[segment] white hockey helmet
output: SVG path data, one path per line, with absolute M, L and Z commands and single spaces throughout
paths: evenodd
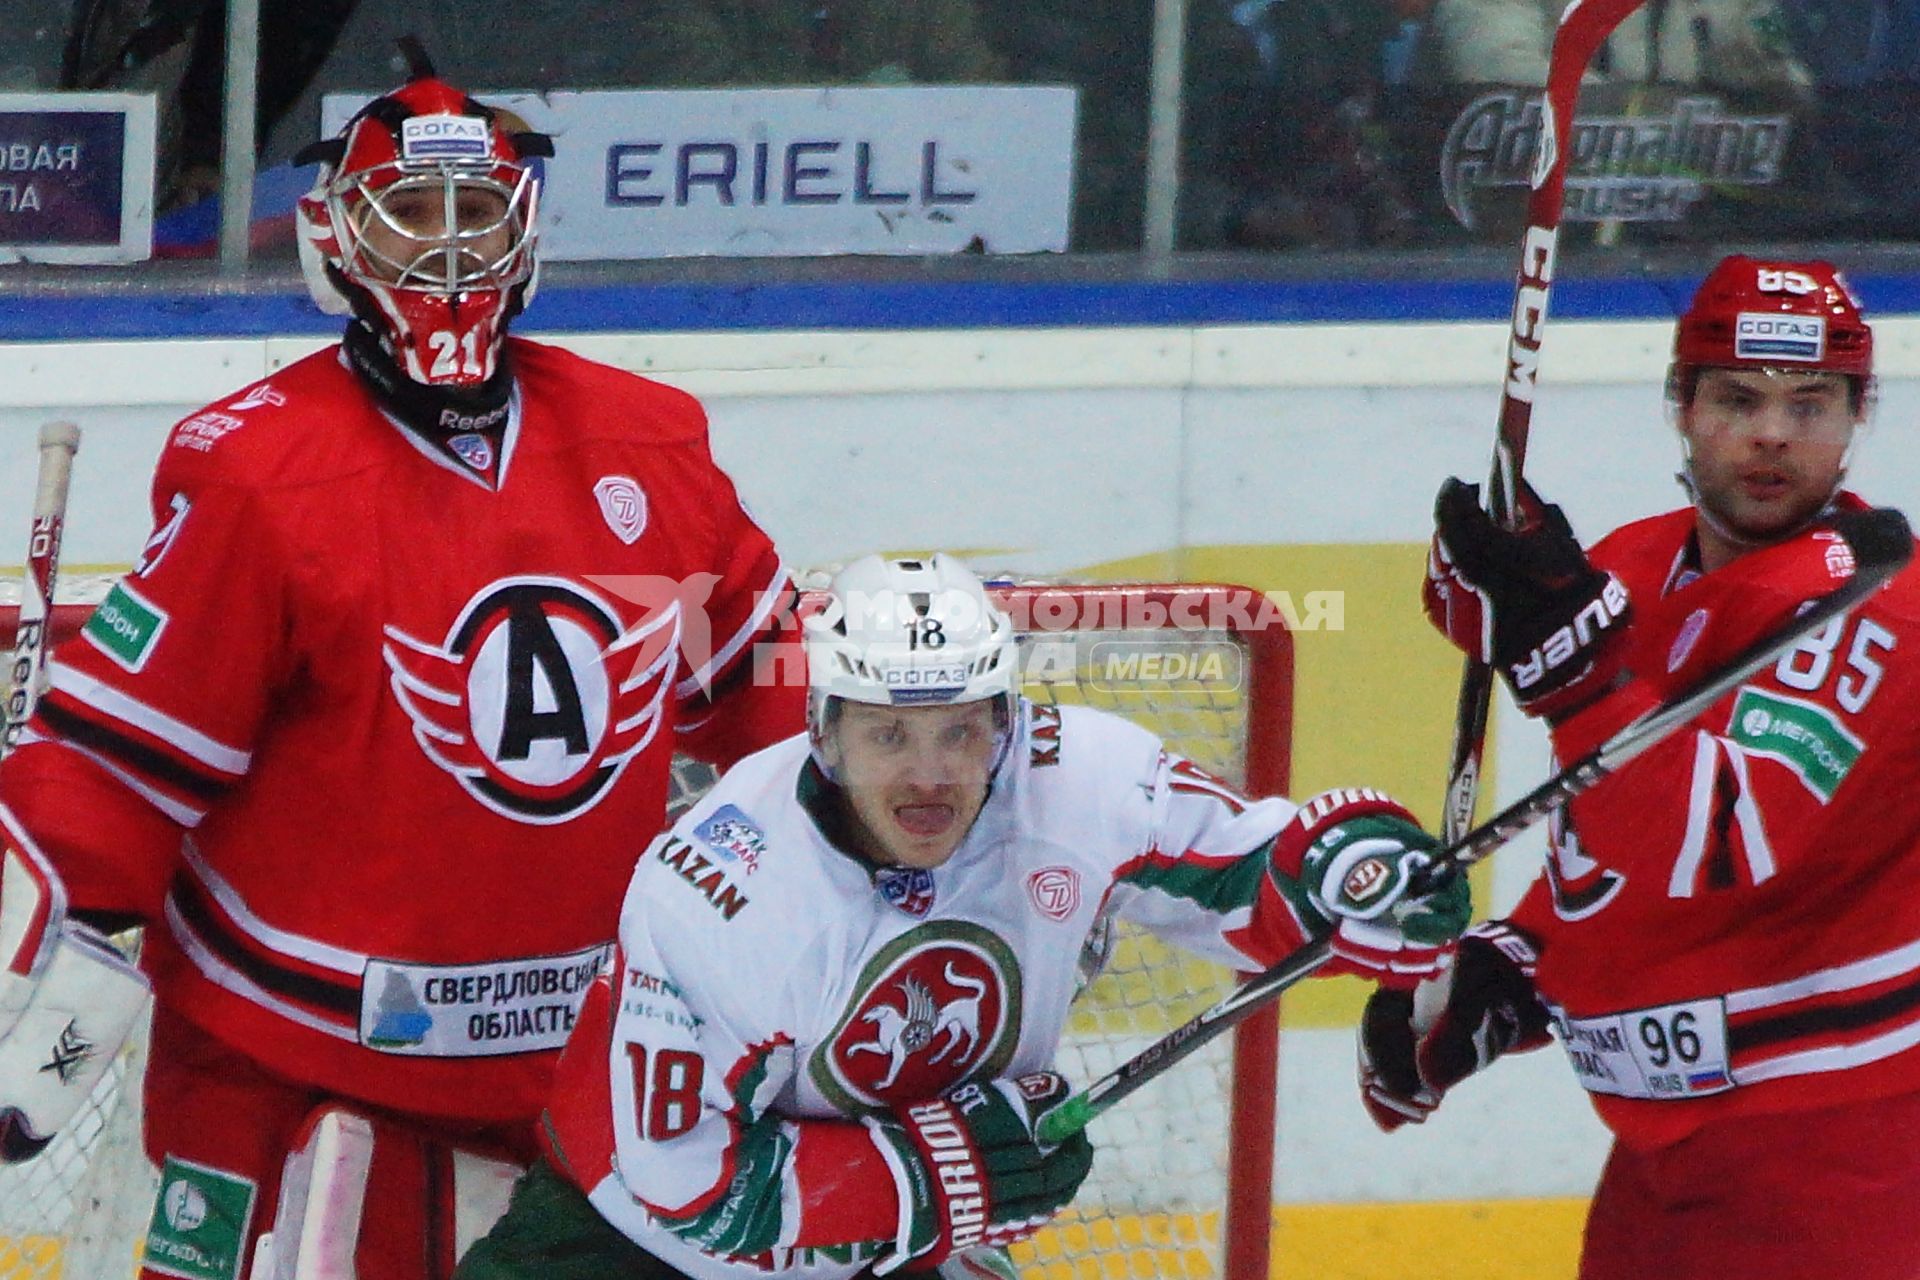
M 996 771 L 1010 739 L 1021 687 L 1014 624 L 988 597 L 979 579 L 956 558 L 937 552 L 929 559 L 886 559 L 874 554 L 850 563 L 833 578 L 826 607 L 803 621 L 810 691 L 808 724 L 816 763 L 832 777 L 823 749 L 839 700 L 890 706 L 949 705 L 994 699 L 1001 703 L 1001 741 L 993 760 Z

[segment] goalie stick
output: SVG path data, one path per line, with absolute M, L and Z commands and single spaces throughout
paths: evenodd
M 1550 53 L 1538 146 L 1535 154 L 1508 341 L 1497 436 L 1485 501 L 1493 520 L 1511 528 L 1518 522 L 1518 489 L 1527 446 L 1541 343 L 1553 280 L 1574 109 L 1584 71 L 1597 48 L 1643 0 L 1572 0 L 1559 20 Z M 1442 822 L 1443 838 L 1455 842 L 1472 826 L 1494 675 L 1490 666 L 1469 657 L 1463 670 Z
M 1839 587 L 1811 603 L 1800 614 L 1615 733 L 1598 746 L 1485 823 L 1445 845 L 1423 876 L 1429 886 L 1442 876 L 1463 871 L 1702 714 L 1788 648 L 1871 595 L 1911 560 L 1915 545 L 1906 519 L 1894 509 L 1877 509 L 1854 516 L 1844 534 L 1857 562 L 1854 573 Z M 1043 1141 L 1058 1142 L 1086 1127 L 1094 1118 L 1318 969 L 1332 955 L 1329 941 L 1312 942 L 1235 989 L 1224 998 L 1048 1113 L 1037 1128 Z
M 25 575 L 23 582 L 14 652 L 8 674 L 4 734 L 0 738 L 0 757 L 13 749 L 34 707 L 44 665 L 72 463 L 80 442 L 80 429 L 71 422 L 57 421 L 43 425 L 39 434 L 39 467 Z

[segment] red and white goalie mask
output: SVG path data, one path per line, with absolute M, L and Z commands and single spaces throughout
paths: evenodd
M 526 158 L 552 154 L 549 140 L 542 134 L 510 131 L 500 116 L 433 75 L 423 60 L 408 84 L 359 111 L 339 137 L 311 146 L 297 161 L 322 160 L 318 182 L 298 204 L 299 244 L 304 274 L 317 304 L 329 314 L 356 314 L 385 339 L 398 366 L 418 384 L 456 388 L 480 386 L 493 376 L 508 321 L 521 310 L 535 288 L 538 179 Z

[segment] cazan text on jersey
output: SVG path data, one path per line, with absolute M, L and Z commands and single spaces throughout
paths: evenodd
M 1600 597 L 1581 610 L 1572 623 L 1563 626 L 1551 634 L 1525 658 L 1513 666 L 1512 673 L 1516 689 L 1528 689 L 1576 655 L 1586 650 L 1595 636 L 1619 622 L 1625 614 L 1628 602 L 1626 590 L 1616 577 L 1610 576 Z

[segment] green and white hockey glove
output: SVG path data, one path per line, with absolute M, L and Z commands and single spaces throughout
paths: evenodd
M 1308 799 L 1275 839 L 1272 862 L 1284 894 L 1289 881 L 1296 886 L 1295 905 L 1327 931 L 1334 954 L 1363 975 L 1404 985 L 1439 971 L 1446 946 L 1470 923 L 1471 903 L 1466 877 L 1454 873 L 1422 894 L 1414 890 L 1415 877 L 1430 865 L 1439 844 L 1402 804 L 1371 788 L 1342 788 Z
M 869 1121 L 883 1138 L 899 1191 L 901 1219 L 894 1258 L 875 1271 L 906 1265 L 916 1270 L 938 1267 L 954 1256 L 976 1248 L 1003 1246 L 1033 1234 L 1073 1198 L 1091 1168 L 1092 1146 L 1082 1133 L 1055 1147 L 1041 1143 L 1034 1134 L 1041 1118 L 1070 1095 L 1068 1081 L 1051 1071 L 958 1086 L 940 1098 L 903 1106 L 891 1118 Z

